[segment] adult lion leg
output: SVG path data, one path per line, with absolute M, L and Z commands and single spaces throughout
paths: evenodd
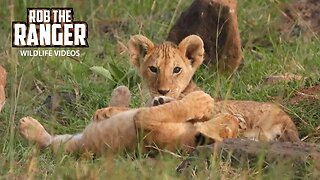
M 131 98 L 131 94 L 129 89 L 125 86 L 119 86 L 113 90 L 109 104 L 109 107 L 103 108 L 96 111 L 93 117 L 93 121 L 97 122 L 100 121 L 108 119 L 113 116 L 121 112 L 129 110 L 129 105 Z

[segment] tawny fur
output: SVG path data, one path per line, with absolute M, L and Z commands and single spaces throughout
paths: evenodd
M 20 132 L 26 139 L 37 144 L 41 147 L 51 146 L 55 151 L 63 144 L 64 151 L 69 152 L 81 151 L 79 152 L 89 151 L 99 155 L 107 150 L 114 152 L 121 150 L 134 148 L 137 141 L 137 134 L 143 133 L 142 139 L 146 146 L 154 144 L 160 148 L 171 150 L 178 148 L 188 151 L 196 146 L 195 137 L 199 132 L 215 140 L 221 140 L 225 138 L 243 136 L 258 140 L 264 140 L 299 141 L 297 130 L 289 116 L 274 104 L 249 101 L 222 101 L 216 102 L 207 94 L 201 91 L 192 81 L 192 76 L 203 61 L 203 42 L 198 36 L 192 35 L 184 39 L 178 46 L 167 42 L 156 46 L 144 36 L 137 35 L 132 37 L 128 44 L 131 62 L 138 70 L 147 86 L 152 97 L 157 100 L 160 95 L 170 98 L 171 102 L 157 106 L 129 110 L 125 103 L 125 107 L 110 107 L 98 110 L 94 115 L 93 122 L 88 125 L 82 133 L 75 135 L 61 135 L 53 136 L 47 133 L 38 121 L 30 117 L 22 118 L 20 122 Z M 118 94 L 120 99 L 122 93 L 113 93 L 113 95 Z M 140 53 L 146 49 L 145 55 Z M 113 106 L 117 106 L 116 102 Z
M 186 38 L 177 46 L 169 42 L 164 43 L 159 45 L 155 45 L 145 37 L 140 35 L 132 36 L 129 42 L 129 52 L 131 56 L 131 62 L 136 67 L 147 86 L 152 97 L 156 97 L 161 95 L 173 98 L 178 99 L 193 91 L 200 90 L 192 80 L 192 76 L 203 61 L 204 50 L 202 41 L 199 37 L 192 35 Z M 212 117 L 215 117 L 221 113 L 229 113 L 237 118 L 239 125 L 244 122 L 246 130 L 240 126 L 238 135 L 248 137 L 257 140 L 264 140 L 299 141 L 298 133 L 296 127 L 289 116 L 279 107 L 274 104 L 250 101 L 244 101 L 229 100 L 225 101 L 219 101 L 214 103 Z M 175 67 L 180 67 L 182 71 L 178 74 L 173 73 Z M 156 73 L 149 70 L 152 65 L 160 70 Z M 159 90 L 165 90 L 169 93 L 163 94 L 159 94 Z M 157 128 L 152 129 L 144 128 L 148 131 L 152 131 Z M 146 49 L 146 53 L 141 51 Z M 225 129 L 221 129 L 223 132 Z M 221 137 L 217 139 L 223 139 Z

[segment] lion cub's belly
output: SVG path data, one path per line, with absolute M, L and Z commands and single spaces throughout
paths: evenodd
M 84 131 L 83 135 L 84 143 L 85 148 L 92 152 L 99 154 L 109 149 L 112 152 L 117 152 L 126 149 L 130 149 L 134 148 L 137 141 L 136 132 L 133 117 L 137 110 L 131 110 L 115 115 L 108 119 L 98 122 L 93 122 L 89 125 L 87 127 Z
M 169 151 L 173 151 L 179 148 L 183 150 L 188 151 L 195 147 L 195 142 L 196 130 L 195 126 L 191 123 L 187 123 L 183 122 L 185 123 L 163 123 L 163 124 L 159 126 L 159 130 L 156 130 L 145 132 L 143 141 L 146 145 L 147 146 L 151 146 L 155 144 L 157 145 L 157 148 L 171 150 Z

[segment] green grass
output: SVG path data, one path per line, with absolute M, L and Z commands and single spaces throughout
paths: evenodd
M 21 117 L 29 115 L 39 119 L 49 132 L 57 134 L 80 132 L 89 122 L 96 109 L 104 107 L 107 103 L 113 88 L 119 85 L 125 85 L 129 87 L 133 94 L 132 108 L 142 106 L 148 97 L 141 90 L 141 81 L 134 69 L 130 66 L 126 55 L 120 55 L 116 53 L 117 41 L 126 43 L 130 36 L 139 33 L 144 34 L 155 42 L 160 42 L 165 39 L 170 28 L 183 9 L 190 4 L 191 0 L 135 1 L 126 0 L 110 1 L 97 0 L 89 1 L 78 1 L 74 0 L 49 2 L 16 0 L 2 2 L 0 9 L 0 62 L 8 71 L 7 100 L 6 104 L 0 115 L 0 178 L 77 179 L 91 179 L 107 177 L 111 179 L 158 179 L 193 178 L 200 179 L 208 177 L 216 179 L 224 178 L 237 179 L 241 178 L 248 179 L 262 178 L 267 179 L 276 178 L 280 176 L 286 179 L 298 178 L 312 178 L 315 169 L 312 164 L 305 164 L 294 168 L 287 164 L 276 163 L 260 166 L 258 162 L 254 164 L 231 165 L 230 160 L 222 160 L 218 157 L 213 160 L 213 165 L 207 169 L 202 160 L 197 163 L 198 169 L 196 174 L 189 173 L 180 175 L 175 173 L 175 166 L 183 159 L 164 152 L 156 158 L 157 162 L 151 162 L 142 155 L 137 157 L 134 153 L 126 153 L 113 156 L 109 155 L 92 160 L 81 155 L 55 155 L 48 150 L 38 151 L 23 140 L 16 131 L 15 125 Z M 277 23 L 276 15 L 280 13 L 278 1 L 258 1 L 247 0 L 239 2 L 239 20 L 245 63 L 243 69 L 231 78 L 220 76 L 214 71 L 203 66 L 197 73 L 195 79 L 204 90 L 215 97 L 241 100 L 274 101 L 282 104 L 298 126 L 301 137 L 310 136 L 306 141 L 319 143 L 319 133 L 314 129 L 319 126 L 320 114 L 320 102 L 310 103 L 306 102 L 291 106 L 289 99 L 297 89 L 311 86 L 319 82 L 320 74 L 320 51 L 319 40 L 304 42 L 299 38 L 286 42 L 276 33 L 274 27 Z M 26 20 L 26 7 L 53 7 L 73 7 L 76 20 L 87 21 L 89 28 L 89 42 L 90 48 L 81 49 L 81 56 L 76 60 L 65 57 L 37 57 L 31 58 L 17 57 L 16 49 L 11 50 L 10 35 L 11 20 Z M 297 82 L 283 83 L 272 85 L 264 85 L 264 78 L 268 76 L 282 74 L 287 72 L 302 75 L 306 79 Z M 123 23 L 113 32 L 105 33 L 101 32 L 100 24 L 111 19 L 119 19 Z M 47 109 L 44 102 L 49 95 L 61 101 L 59 112 Z M 102 66 L 110 71 L 112 78 L 107 78 L 97 74 L 89 69 L 94 66 Z M 70 94 L 71 102 L 65 101 L 64 94 Z

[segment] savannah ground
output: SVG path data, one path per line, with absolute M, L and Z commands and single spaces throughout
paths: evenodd
M 76 0 L 62 1 L 58 0 L 53 3 L 38 1 L 18 1 L 1 0 L 0 15 L 0 64 L 4 66 L 8 72 L 7 97 L 6 105 L 0 115 L 0 179 L 22 179 L 26 178 L 37 179 L 143 179 L 207 178 L 249 179 L 262 178 L 268 179 L 277 178 L 287 179 L 296 178 L 313 178 L 318 174 L 311 161 L 295 166 L 283 163 L 262 164 L 263 158 L 253 163 L 231 164 L 229 160 L 221 160 L 218 154 L 209 169 L 202 163 L 198 163 L 197 173 L 178 175 L 175 171 L 175 167 L 183 158 L 176 154 L 162 152 L 156 157 L 156 161 L 149 161 L 139 151 L 93 158 L 82 155 L 53 154 L 50 150 L 39 151 L 21 138 L 17 132 L 16 125 L 20 118 L 28 115 L 39 119 L 49 132 L 56 134 L 73 133 L 81 131 L 90 121 L 95 110 L 106 106 L 112 90 L 119 85 L 127 85 L 133 93 L 132 107 L 141 107 L 148 98 L 133 67 L 129 65 L 127 54 L 120 55 L 121 49 L 117 42 L 126 43 L 130 36 L 139 33 L 144 34 L 155 42 L 163 41 L 179 14 L 190 4 L 191 0 L 135 1 L 127 0 L 110 1 L 94 0 L 90 1 Z M 239 4 L 238 11 L 245 66 L 231 78 L 217 74 L 215 70 L 202 66 L 195 76 L 195 81 L 207 92 L 213 96 L 226 99 L 269 101 L 280 103 L 293 119 L 298 127 L 301 139 L 306 137 L 304 141 L 319 143 L 320 101 L 304 101 L 294 105 L 290 101 L 298 89 L 312 86 L 320 82 L 320 38 L 305 43 L 301 37 L 284 40 L 276 31 L 276 26 L 281 24 L 276 20 L 280 13 L 280 1 L 250 0 L 241 0 Z M 11 49 L 11 20 L 26 20 L 26 7 L 74 7 L 75 20 L 87 21 L 89 28 L 89 48 L 81 48 L 81 56 L 73 58 L 65 57 L 20 57 L 17 49 Z M 291 73 L 300 75 L 304 78 L 300 81 L 282 82 L 272 85 L 265 84 L 264 78 L 278 74 Z

